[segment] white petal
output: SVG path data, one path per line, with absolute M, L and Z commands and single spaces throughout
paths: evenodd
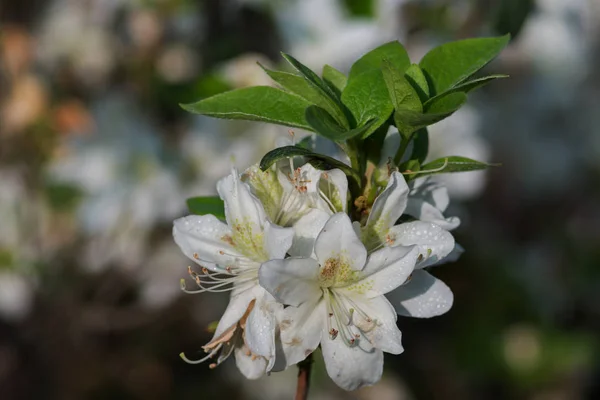
M 453 294 L 446 284 L 434 277 L 424 270 L 415 270 L 409 282 L 386 295 L 400 316 L 401 315 L 422 318 L 427 318 L 437 316 L 443 314 L 449 310 L 453 303 Z
M 267 367 L 267 361 L 261 357 L 257 357 L 253 359 L 252 355 L 248 356 L 246 353 L 246 349 L 242 347 L 239 347 L 234 350 L 235 352 L 236 364 L 238 368 L 244 376 L 248 379 L 257 379 L 264 375 L 266 371 Z
M 298 307 L 289 307 L 285 308 L 280 321 L 281 338 L 287 366 L 291 366 L 303 360 L 316 349 L 320 342 L 321 338 L 321 332 L 326 322 L 325 320 L 327 313 L 325 302 L 316 298 L 314 301 L 305 302 Z
M 363 333 L 368 339 L 374 347 L 388 353 L 395 354 L 401 354 L 404 350 L 401 341 L 402 337 L 401 333 L 396 324 L 397 316 L 395 309 L 384 296 L 377 296 L 366 301 L 363 299 L 358 305 L 364 311 L 376 322 L 376 327 Z M 360 315 L 355 315 L 357 325 L 361 326 Z
M 272 260 L 262 264 L 259 270 L 259 284 L 281 303 L 294 306 L 298 306 L 306 301 L 317 298 L 321 296 L 321 291 L 318 285 L 317 280 L 318 270 L 319 266 L 316 260 L 307 258 L 290 258 L 283 260 Z
M 241 224 L 249 224 L 254 235 L 262 233 L 263 225 L 266 219 L 264 208 L 260 202 L 251 192 L 247 184 L 241 181 L 236 170 L 233 170 L 231 174 L 217 182 L 217 190 L 221 198 L 225 203 L 225 212 L 227 221 L 230 227 L 234 227 Z
M 231 235 L 231 231 L 229 227 L 212 215 L 191 215 L 186 217 L 180 218 L 174 221 L 173 232 L 174 240 L 184 254 L 197 263 L 214 271 L 217 264 L 223 268 L 235 263 L 235 256 L 240 254 L 225 239 Z
M 386 234 L 388 229 L 393 226 L 403 213 L 406 207 L 408 198 L 409 188 L 403 176 L 398 172 L 393 172 L 391 175 L 385 190 L 376 198 L 366 224 L 367 230 L 373 230 L 377 235 L 381 236 Z
M 357 292 L 362 292 L 366 297 L 370 298 L 388 293 L 404 283 L 414 269 L 419 254 L 419 250 L 417 246 L 397 246 L 395 247 L 385 247 L 371 254 L 368 259 L 365 268 L 362 272 L 364 278 L 347 288 L 347 290 Z
M 453 217 L 445 218 L 442 212 L 429 203 L 424 202 L 419 199 L 413 199 L 409 197 L 409 199 L 405 213 L 416 218 L 417 219 L 423 221 L 431 222 L 436 224 L 447 230 L 452 230 L 457 228 L 460 224 L 460 219 L 457 217 Z
M 266 221 L 265 224 L 265 246 L 270 259 L 283 259 L 291 246 L 294 238 L 294 229 L 290 228 L 283 228 Z
M 432 223 L 419 221 L 415 221 L 394 226 L 390 229 L 389 234 L 395 245 L 409 246 L 414 244 L 419 246 L 421 256 L 416 268 L 422 268 L 436 263 L 446 256 L 451 252 L 455 245 L 453 236 L 447 231 Z
M 226 330 L 238 322 L 245 313 L 251 301 L 255 299 L 258 290 L 263 291 L 257 284 L 253 287 L 238 294 L 230 297 L 230 301 L 225 311 L 218 324 L 212 339 L 217 338 Z
M 409 198 L 419 198 L 423 201 L 429 203 L 442 212 L 445 211 L 449 204 L 449 197 L 447 187 L 442 183 L 434 180 L 430 177 L 426 177 L 415 180 L 412 188 L 410 192 Z
M 328 374 L 337 385 L 346 390 L 354 390 L 367 385 L 372 385 L 380 380 L 383 370 L 383 351 L 373 348 L 370 352 L 366 352 L 358 346 L 349 347 L 345 343 L 339 336 L 332 340 L 326 328 L 321 331 L 321 344 L 322 352 Z
M 313 209 L 298 220 L 293 227 L 295 234 L 292 246 L 289 250 L 289 255 L 296 257 L 311 257 L 314 253 L 314 246 L 315 240 L 329 218 L 330 214 L 319 209 Z
M 449 198 L 447 189 L 443 184 L 434 181 L 429 178 L 424 178 L 416 181 L 409 195 L 405 213 L 423 221 L 432 222 L 447 230 L 452 230 L 456 228 L 460 225 L 460 219 L 456 217 L 445 218 L 443 214 L 449 203 Z
M 344 213 L 335 213 L 327 222 L 318 236 L 315 243 L 315 253 L 322 266 L 330 258 L 344 257 L 352 270 L 362 270 L 366 262 L 367 252 L 364 246 L 355 232 L 348 216 Z
M 277 322 L 275 316 L 277 309 L 284 306 L 275 302 L 271 296 L 266 293 L 259 297 L 256 302 L 246 321 L 245 336 L 245 343 L 253 354 L 262 356 L 269 360 L 269 367 L 272 367 L 275 360 L 275 333 L 277 326 Z

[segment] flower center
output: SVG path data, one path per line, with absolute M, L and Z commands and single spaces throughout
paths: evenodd
M 336 286 L 345 285 L 358 279 L 360 272 L 352 269 L 347 259 L 342 256 L 328 258 L 320 269 L 318 280 L 319 280 L 319 285 L 323 288 L 327 288 Z

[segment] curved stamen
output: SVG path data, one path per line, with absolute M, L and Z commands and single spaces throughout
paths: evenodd
M 196 360 L 192 360 L 186 357 L 184 352 L 181 352 L 179 355 L 182 360 L 189 364 L 199 364 L 211 358 L 221 349 L 222 345 L 223 344 L 220 344 L 214 349 L 206 356 L 200 359 Z

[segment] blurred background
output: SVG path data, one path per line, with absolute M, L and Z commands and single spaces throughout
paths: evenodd
M 431 156 L 460 155 L 504 165 L 486 172 L 443 177 L 452 193 L 449 215 L 459 215 L 463 222 L 454 235 L 467 251 L 458 262 L 434 270 L 455 292 L 455 305 L 447 315 L 430 320 L 398 319 L 406 351 L 400 356 L 386 356 L 385 373 L 379 385 L 352 393 L 341 392 L 327 377 L 321 359 L 316 363 L 310 399 L 520 399 L 549 400 L 600 399 L 600 5 L 597 0 L 204 0 L 0 0 L 0 399 L 292 399 L 296 369 L 253 381 L 244 380 L 232 359 L 215 370 L 185 364 L 177 355 L 182 351 L 195 352 L 212 337 L 206 327 L 221 316 L 228 295 L 182 295 L 178 287 L 189 263 L 171 240 L 172 220 L 186 214 L 185 198 L 215 193 L 215 182 L 234 165 L 241 169 L 257 161 L 288 129 L 264 124 L 216 120 L 187 114 L 178 105 L 234 88 L 271 83 L 255 61 L 277 68 L 282 49 L 317 70 L 326 62 L 346 72 L 357 56 L 389 40 L 400 39 L 415 61 L 437 44 L 462 38 L 513 33 L 512 43 L 486 70 L 512 75 L 471 95 L 467 107 L 430 129 Z

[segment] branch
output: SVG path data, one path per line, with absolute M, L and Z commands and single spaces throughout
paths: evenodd
M 297 386 L 295 400 L 306 400 L 308 397 L 308 393 L 310 385 L 310 376 L 313 360 L 312 353 L 307 358 L 298 364 L 299 372 L 298 370 Z

